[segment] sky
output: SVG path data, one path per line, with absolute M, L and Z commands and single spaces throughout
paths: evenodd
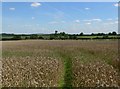
M 81 32 L 86 33 L 95 33 L 102 32 L 106 33 L 114 31 L 118 32 L 118 3 L 114 2 L 3 2 L 2 5 L 2 32 L 5 33 L 15 33 L 19 34 L 30 33 L 45 33 L 43 34 L 50 33 L 54 33 L 55 29 L 56 30 L 59 32 L 64 32 L 73 34 L 77 34 Z

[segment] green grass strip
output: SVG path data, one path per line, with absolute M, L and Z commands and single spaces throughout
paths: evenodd
M 65 88 L 70 89 L 72 88 L 72 60 L 69 54 L 68 53 L 60 52 L 59 53 L 59 54 L 63 60 L 64 66 L 64 81 L 62 82 L 64 82 L 62 86 L 62 89 L 67 89 Z

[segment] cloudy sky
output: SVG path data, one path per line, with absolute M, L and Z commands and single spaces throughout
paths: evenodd
M 52 33 L 56 30 L 61 31 L 63 31 L 67 33 L 78 33 L 82 32 L 87 33 L 92 33 L 103 32 L 107 33 L 113 31 L 118 31 L 118 4 L 114 2 L 32 2 L 3 2 L 2 5 L 2 32 L 9 33 Z

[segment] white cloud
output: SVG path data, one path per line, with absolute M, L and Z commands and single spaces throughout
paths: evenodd
M 86 22 L 91 22 L 93 20 L 82 20 Z
M 32 17 L 32 19 L 35 19 L 35 17 Z
M 117 3 L 113 5 L 115 6 L 116 7 L 120 6 L 120 4 Z
M 118 24 L 118 21 L 111 21 L 113 22 L 103 23 L 106 25 L 111 25 Z
M 92 23 L 85 23 L 89 25 Z
M 16 9 L 14 8 L 10 8 L 8 9 L 14 11 Z
M 99 21 L 99 22 L 103 20 L 100 19 L 91 19 L 87 20 L 82 20 L 86 22 L 98 21 Z
M 80 23 L 80 20 L 75 20 L 76 23 Z
M 90 10 L 90 8 L 85 8 L 85 10 Z
M 118 21 L 115 21 L 115 24 L 118 24 Z
M 92 19 L 92 21 L 103 21 L 100 19 Z
M 41 3 L 35 2 L 34 2 L 30 5 L 33 7 L 37 7 L 41 6 Z

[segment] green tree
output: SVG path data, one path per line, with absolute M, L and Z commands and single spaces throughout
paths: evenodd
M 56 38 L 54 34 L 50 34 L 50 40 L 52 40 Z
M 108 35 L 112 35 L 111 31 L 110 33 L 109 31 Z
M 90 35 L 94 36 L 96 34 L 93 33 Z
M 41 36 L 39 36 L 39 39 L 45 39 Z
M 65 36 L 66 33 L 64 32 L 60 32 L 60 35 Z
M 55 30 L 55 34 L 59 33 L 57 32 L 59 31 Z
M 118 34 L 114 31 L 113 30 L 112 35 L 116 35 Z
M 82 33 L 81 31 L 80 36 L 83 36 L 83 32 Z
M 12 39 L 13 40 L 21 40 L 23 38 L 19 35 L 14 35 Z
M 39 38 L 37 34 L 34 34 L 30 36 L 30 39 L 38 39 Z
M 77 39 L 77 37 L 74 33 L 74 35 L 69 35 L 69 39 Z

